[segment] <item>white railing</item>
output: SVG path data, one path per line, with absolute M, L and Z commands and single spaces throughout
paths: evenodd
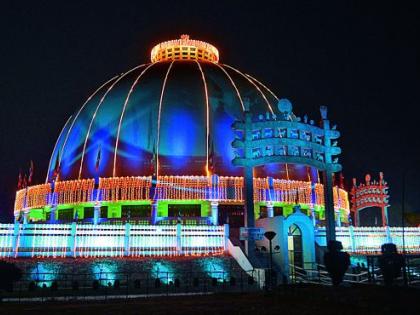
M 345 251 L 361 254 L 376 254 L 381 252 L 381 245 L 387 243 L 392 243 L 396 244 L 399 251 L 403 251 L 403 242 L 406 253 L 420 253 L 420 227 L 404 227 L 404 231 L 402 227 L 336 227 L 336 239 L 342 243 Z M 326 237 L 325 228 L 318 228 L 315 232 L 315 238 L 317 243 L 322 246 L 326 246 Z
M 16 224 L 0 224 L 0 257 L 32 257 L 36 258 L 49 257 L 112 257 L 135 256 L 168 256 L 191 255 L 209 255 L 222 254 L 226 249 L 227 226 L 197 226 L 175 225 L 171 226 L 145 225 L 117 225 L 59 224 Z

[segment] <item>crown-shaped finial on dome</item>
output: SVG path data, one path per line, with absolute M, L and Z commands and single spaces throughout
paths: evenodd
M 192 40 L 188 34 L 182 34 L 179 39 L 162 42 L 152 48 L 151 55 L 151 61 L 154 62 L 176 60 L 194 60 L 214 62 L 217 63 L 219 60 L 219 53 L 216 47 L 206 42 L 201 41 L 197 40 Z

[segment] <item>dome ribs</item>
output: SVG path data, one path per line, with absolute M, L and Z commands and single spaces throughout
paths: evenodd
M 267 91 L 278 101 L 279 99 L 268 87 L 254 77 L 248 74 L 244 74 L 252 80 L 256 82 L 256 83 L 260 85 Z
M 89 125 L 88 129 L 83 146 L 82 154 L 81 157 L 81 161 L 79 171 L 78 179 L 82 178 L 81 177 L 83 165 L 87 142 L 90 135 L 91 129 L 98 111 L 101 105 L 105 99 L 108 94 L 117 83 L 123 78 L 130 73 L 140 68 L 146 64 L 143 64 L 136 67 L 135 67 L 128 71 L 123 74 L 116 80 L 112 84 L 107 90 L 100 100 L 96 108 Z
M 50 158 L 47 171 L 46 180 L 45 182 L 47 185 L 48 181 L 50 172 L 52 164 L 51 166 L 51 164 L 53 160 L 54 153 L 56 152 L 57 146 L 63 134 L 63 133 L 70 121 L 73 116 L 71 115 L 67 120 L 59 135 L 59 136 L 56 141 L 54 146 L 53 153 Z M 59 154 L 59 151 L 56 153 Z
M 121 113 L 118 125 L 117 132 L 116 140 L 114 149 L 113 170 L 113 177 L 116 177 L 116 169 L 117 153 L 119 141 L 120 131 L 125 112 L 129 99 L 137 84 L 141 78 L 149 68 L 156 64 L 157 63 L 152 63 L 147 65 L 137 77 L 131 86 L 129 91 L 127 94 Z
M 66 135 L 61 151 L 61 155 L 59 158 L 59 167 L 61 164 L 62 157 L 67 144 L 67 143 L 69 136 L 76 121 L 82 111 L 85 107 L 88 102 L 104 87 L 114 80 L 118 79 L 118 75 L 114 76 L 114 77 L 107 81 L 103 84 L 91 94 L 88 98 L 83 104 L 79 110 L 76 114 Z
M 166 85 L 169 74 L 172 67 L 174 63 L 174 61 L 172 61 L 169 66 L 167 70 L 164 78 L 160 95 L 159 105 L 158 116 L 158 122 L 156 150 L 156 170 L 155 168 L 156 173 L 156 177 L 158 178 L 159 172 L 159 150 L 160 122 L 161 118 L 162 104 Z
M 216 66 L 221 69 L 223 73 L 224 73 L 231 83 L 236 92 L 237 95 L 243 110 L 244 112 L 245 110 L 245 106 L 244 106 L 242 98 L 240 93 L 235 83 L 231 77 L 228 73 L 223 67 L 216 63 L 215 64 Z
M 223 64 L 223 66 L 225 66 L 230 69 L 236 72 L 246 79 L 249 82 L 258 90 L 262 97 L 265 101 L 271 113 L 274 114 L 274 112 L 267 98 L 263 92 L 261 90 L 259 86 L 248 77 L 244 74 L 238 70 L 226 64 Z
M 53 165 L 60 165 L 60 180 L 73 180 L 97 177 L 115 177 L 150 174 L 154 176 L 173 175 L 208 176 L 214 172 L 220 175 L 240 175 L 239 171 L 231 165 L 232 151 L 229 139 L 234 136 L 230 127 L 232 122 L 241 118 L 249 100 L 251 111 L 261 113 L 270 112 L 270 107 L 277 113 L 275 94 L 255 78 L 228 65 L 196 60 L 172 60 L 153 63 L 146 63 L 117 75 L 105 82 L 91 94 L 67 121 L 56 140 L 49 164 L 46 181 L 50 183 Z
M 197 60 L 196 62 L 201 73 L 201 75 L 203 82 L 205 95 L 206 109 L 206 175 L 208 176 L 210 175 L 209 170 L 209 145 L 210 121 L 209 114 L 210 116 L 209 109 L 209 101 L 207 85 L 205 77 L 205 75 L 199 62 Z

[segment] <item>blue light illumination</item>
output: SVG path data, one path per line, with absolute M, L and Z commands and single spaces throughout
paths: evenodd
M 199 263 L 202 269 L 208 276 L 212 278 L 216 278 L 218 282 L 228 281 L 230 276 L 229 271 L 229 269 L 224 266 L 224 262 L 222 259 L 216 258 L 208 258 L 206 259 L 201 259 L 200 258 Z
M 36 285 L 40 287 L 51 287 L 53 281 L 57 279 L 57 275 L 59 272 L 59 265 L 56 264 L 52 262 L 37 262 L 36 267 L 31 271 L 30 276 L 31 280 L 35 281 Z
M 118 270 L 116 262 L 108 261 L 102 261 L 100 262 L 96 262 L 92 264 L 92 271 L 93 277 L 94 279 L 99 281 L 99 283 L 103 286 L 113 286 L 117 278 L 117 274 Z
M 269 109 L 262 93 L 276 111 L 276 100 L 263 86 L 260 90 L 242 74 L 222 65 L 217 65 L 210 63 L 200 63 L 200 67 L 195 61 L 175 61 L 168 77 L 161 105 L 160 100 L 163 80 L 171 62 L 159 62 L 148 68 L 134 87 L 125 106 L 126 99 L 135 80 L 145 69 L 146 65 L 137 67 L 114 79 L 97 90 L 96 94 L 84 104 L 80 110 L 76 111 L 60 137 L 52 156 L 52 161 L 49 168 L 50 181 L 58 151 L 62 156 L 60 171 L 60 180 L 116 176 L 149 175 L 153 172 L 151 162 L 154 151 L 159 153 L 159 175 L 206 175 L 207 154 L 211 149 L 206 147 L 207 142 L 214 147 L 216 161 L 215 171 L 221 176 L 241 176 L 241 170 L 233 166 L 231 162 L 234 156 L 230 143 L 233 138 L 232 122 L 243 117 L 242 99 L 249 99 L 252 112 L 265 112 Z M 99 148 L 101 148 L 101 160 L 97 172 L 96 163 Z M 118 148 L 115 144 L 119 133 Z M 114 155 L 117 147 L 116 156 L 114 169 Z M 199 67 L 203 70 L 204 81 Z M 209 90 L 206 98 L 205 87 Z M 79 175 L 82 159 L 83 165 Z M 159 148 L 155 147 L 158 142 Z
M 174 271 L 172 267 L 167 261 L 157 261 L 159 262 L 154 262 L 152 265 L 151 274 L 152 278 L 159 279 L 160 279 L 161 282 L 165 284 L 169 284 L 170 282 L 174 283 Z

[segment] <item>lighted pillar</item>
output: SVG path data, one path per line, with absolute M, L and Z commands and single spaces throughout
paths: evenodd
M 25 211 L 24 210 L 23 217 L 23 223 L 24 225 L 28 223 L 29 214 L 29 210 Z
M 213 201 L 212 203 L 211 201 L 211 212 L 212 224 L 216 226 L 218 225 L 218 202 Z
M 54 223 L 56 221 L 57 215 L 57 205 L 52 205 L 50 209 L 50 223 Z
M 14 230 L 12 244 L 14 257 L 17 257 L 18 253 L 19 244 L 20 236 L 19 238 L 20 230 L 20 224 L 19 222 L 15 222 L 14 225 Z
M 311 213 L 311 217 L 312 223 L 314 227 L 316 226 L 316 222 L 315 209 L 313 205 L 311 205 L 310 209 Z
M 158 203 L 155 199 L 152 203 L 151 220 L 151 224 L 153 225 L 157 223 L 158 213 Z
M 349 235 L 351 248 L 352 252 L 355 252 L 356 248 L 356 244 L 354 234 L 354 228 L 353 226 L 349 226 Z
M 341 214 L 339 209 L 336 213 L 336 225 L 337 227 L 341 227 Z
M 387 242 L 388 243 L 392 243 L 392 239 L 389 226 L 386 226 L 385 229 L 386 236 Z
M 176 250 L 178 255 L 181 255 L 182 253 L 182 235 L 182 227 L 181 223 L 177 223 L 176 230 Z
M 224 224 L 224 228 L 225 242 L 225 252 L 228 252 L 229 234 L 229 226 L 228 224 Z
M 267 211 L 267 217 L 271 218 L 274 217 L 274 207 L 273 202 L 269 201 L 266 203 Z
M 324 186 L 324 197 L 325 207 L 326 229 L 326 233 L 327 243 L 331 240 L 336 240 L 335 225 L 335 214 L 333 196 L 332 172 L 328 168 L 323 172 Z
M 272 200 L 274 199 L 275 194 L 274 183 L 274 179 L 271 177 L 267 177 L 268 191 L 268 197 L 267 195 L 269 201 L 266 203 L 267 211 L 267 217 L 274 217 L 274 204 Z
M 125 256 L 129 256 L 130 254 L 130 231 L 131 227 L 129 223 L 126 223 L 125 225 L 125 229 L 124 246 L 124 254 Z
M 97 225 L 99 222 L 101 213 L 100 212 L 101 208 L 101 204 L 98 202 L 96 202 L 94 206 L 94 216 L 93 221 L 94 225 Z
M 76 243 L 77 227 L 76 222 L 73 222 L 71 225 L 71 235 L 69 243 L 69 247 L 71 250 L 71 252 L 68 252 L 68 254 L 74 256 L 72 257 L 76 257 L 76 251 L 77 245 L 76 247 L 77 241 Z
M 385 226 L 383 227 L 388 226 L 388 213 L 387 208 L 389 207 L 383 206 L 382 209 L 382 225 Z

